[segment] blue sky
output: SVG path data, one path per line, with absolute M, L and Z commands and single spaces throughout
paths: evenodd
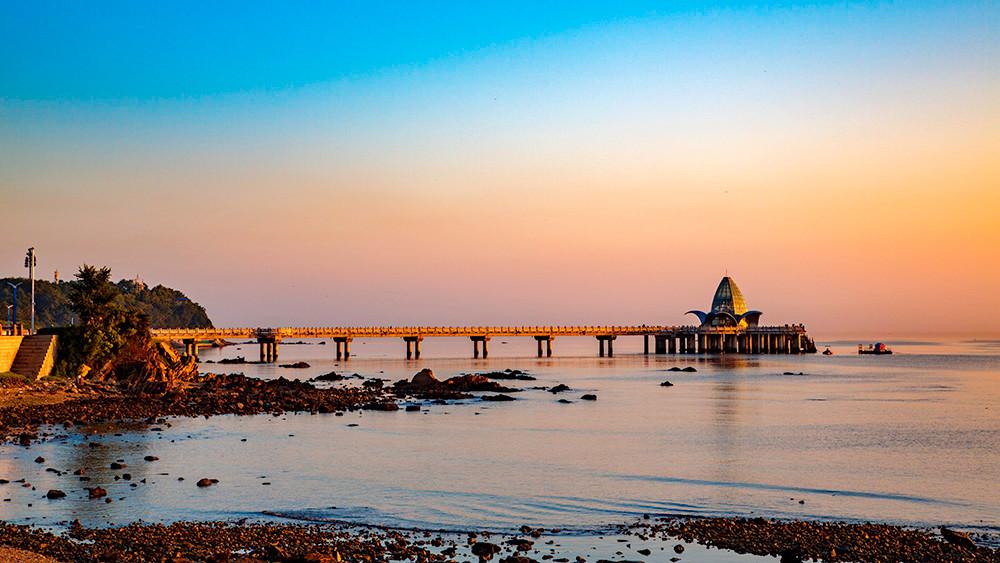
M 977 301 L 978 284 L 1000 284 L 1000 268 L 980 257 L 996 252 L 1000 183 L 1000 9 L 995 2 L 456 2 L 452 3 L 0 2 L 0 201 L 10 236 L 0 242 L 0 275 L 32 245 L 39 249 L 45 269 L 71 273 L 84 260 L 183 289 L 208 307 L 219 324 L 328 324 L 333 310 L 343 322 L 677 322 L 728 269 L 772 321 L 816 321 L 827 331 L 862 326 L 899 332 L 931 318 L 948 318 L 947 331 L 995 330 L 981 311 L 1000 304 Z M 892 250 L 884 255 L 858 254 L 874 243 Z M 906 300 L 892 280 L 908 279 Z M 274 309 L 247 308 L 263 300 Z
M 876 24 L 890 41 L 897 32 L 925 33 L 928 25 L 944 15 L 972 33 L 982 32 L 982 15 L 997 15 L 988 3 L 898 2 L 550 2 L 113 2 L 4 2 L 0 28 L 0 65 L 3 76 L 0 98 L 28 100 L 140 100 L 182 98 L 250 91 L 272 91 L 346 79 L 359 79 L 392 69 L 423 66 L 437 61 L 459 59 L 496 48 L 616 24 L 678 22 L 695 34 L 714 25 L 713 17 L 735 16 L 763 42 L 782 24 L 807 25 L 801 30 L 805 44 L 821 49 L 831 38 L 821 32 L 810 42 L 808 24 L 822 23 L 826 30 Z

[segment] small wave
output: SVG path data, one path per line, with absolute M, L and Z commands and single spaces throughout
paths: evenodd
M 608 476 L 628 480 L 670 483 L 715 487 L 738 488 L 778 491 L 790 493 L 811 494 L 819 494 L 885 500 L 892 500 L 928 504 L 935 504 L 964 507 L 969 505 L 965 503 L 904 494 L 817 488 L 778 485 L 744 482 L 730 482 L 659 476 L 641 475 L 627 475 L 612 474 Z

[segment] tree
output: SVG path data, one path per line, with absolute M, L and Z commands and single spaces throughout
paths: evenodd
M 79 319 L 78 324 L 64 332 L 64 371 L 76 374 L 85 365 L 104 373 L 126 348 L 148 347 L 150 339 L 148 315 L 135 308 L 123 306 L 119 289 L 111 281 L 111 268 L 99 268 L 84 264 L 76 275 L 77 280 L 70 291 L 70 307 Z
M 107 317 L 112 314 L 115 307 L 115 302 L 119 295 L 119 291 L 111 282 L 111 271 L 109 267 L 97 268 L 91 265 L 83 264 L 76 275 L 77 281 L 70 290 L 70 303 L 71 308 L 77 316 L 81 325 L 90 328 L 99 325 Z

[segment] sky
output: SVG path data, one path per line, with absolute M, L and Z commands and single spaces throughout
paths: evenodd
M 204 306 L 217 326 L 296 326 L 400 324 L 673 324 L 693 321 L 684 311 L 707 308 L 720 277 L 730 273 L 765 323 L 803 322 L 815 334 L 1000 336 L 1000 4 L 993 2 L 280 2 L 0 2 L 0 208 L 6 228 L 0 239 L 0 275 L 22 275 L 24 251 L 36 246 L 41 278 L 68 277 L 83 263 L 111 266 L 115 275 L 179 288 Z

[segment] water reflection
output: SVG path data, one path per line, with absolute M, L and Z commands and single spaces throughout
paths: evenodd
M 430 366 L 441 376 L 517 368 L 536 376 L 513 403 L 428 406 L 423 413 L 350 413 L 345 417 L 303 415 L 177 419 L 161 433 L 118 429 L 91 437 L 105 446 L 91 449 L 82 435 L 30 448 L 0 446 L 0 478 L 29 478 L 36 492 L 3 484 L 0 518 L 13 521 L 80 519 L 87 523 L 258 516 L 267 510 L 442 527 L 600 526 L 646 512 L 723 513 L 827 517 L 998 526 L 1000 502 L 988 497 L 1000 459 L 1000 421 L 990 409 L 1000 402 L 1000 376 L 994 356 L 904 356 L 883 363 L 856 357 L 664 357 L 621 354 L 615 358 L 578 357 L 402 360 L 385 358 L 334 363 L 319 346 L 285 346 L 282 361 L 307 361 L 313 367 L 299 371 L 266 366 L 236 366 L 255 375 L 310 377 L 336 369 L 395 381 Z M 534 387 L 568 383 L 570 405 Z M 112 504 L 86 499 L 84 485 L 107 487 Z M 674 388 L 659 387 L 670 367 L 696 366 L 696 373 L 669 373 Z M 39 500 L 48 486 L 70 493 L 63 501 Z M 193 484 L 200 477 L 220 478 L 220 484 L 202 491 Z M 92 481 L 82 482 L 70 472 L 85 466 Z M 115 472 L 108 466 L 123 458 L 129 468 Z M 597 402 L 578 401 L 580 394 L 593 392 Z M 43 471 L 46 465 L 67 472 L 61 476 Z M 44 467 L 31 461 L 40 454 L 48 460 Z M 144 455 L 159 456 L 159 462 L 143 462 Z

